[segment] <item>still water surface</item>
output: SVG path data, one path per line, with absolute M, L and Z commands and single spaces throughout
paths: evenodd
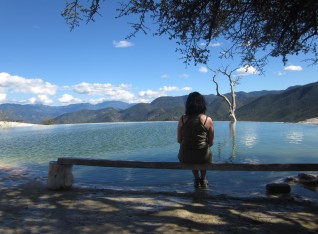
M 41 126 L 1 129 L 0 134 L 0 162 L 26 168 L 30 173 L 39 178 L 46 179 L 49 161 L 55 160 L 59 157 L 79 157 L 124 160 L 155 161 L 178 161 L 177 156 L 179 146 L 176 139 L 177 122 L 136 122 L 134 123 L 113 123 Z M 317 150 L 318 138 L 318 126 L 284 123 L 239 122 L 234 126 L 227 122 L 215 122 L 215 143 L 212 149 L 214 163 L 318 163 L 318 154 Z M 148 189 L 170 191 L 193 191 L 192 175 L 190 171 L 176 170 L 161 170 L 87 167 L 75 166 L 73 170 L 76 186 L 91 186 L 103 188 L 126 189 Z M 298 172 L 217 172 L 209 171 L 208 178 L 211 183 L 207 192 L 213 194 L 225 194 L 242 196 L 251 195 L 265 195 L 265 184 L 273 182 L 279 182 L 289 176 L 297 176 Z M 292 192 L 312 199 L 318 199 L 317 192 L 313 192 L 298 186 L 292 186 Z

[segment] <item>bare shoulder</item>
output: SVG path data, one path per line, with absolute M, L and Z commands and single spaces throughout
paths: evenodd
M 207 121 L 205 122 L 212 122 L 212 118 L 210 116 L 203 114 L 202 114 L 200 118 L 201 121 L 203 122 Z
M 201 114 L 200 121 L 203 123 L 205 123 L 205 125 L 208 129 L 213 126 L 213 122 L 212 118 L 207 115 L 203 114 L 202 116 Z
M 213 124 L 213 120 L 212 117 L 208 116 L 208 117 L 207 121 L 211 123 L 212 124 Z

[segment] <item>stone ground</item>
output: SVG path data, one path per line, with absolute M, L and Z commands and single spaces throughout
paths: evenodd
M 201 190 L 188 193 L 168 192 L 104 190 L 97 189 L 75 188 L 68 191 L 48 191 L 45 184 L 36 179 L 30 179 L 26 173 L 18 169 L 14 169 L 1 165 L 0 170 L 0 233 L 80 233 L 194 233 L 198 232 L 213 233 L 318 233 L 318 204 L 293 197 L 253 197 L 245 198 L 229 197 L 224 195 L 216 196 L 208 195 Z

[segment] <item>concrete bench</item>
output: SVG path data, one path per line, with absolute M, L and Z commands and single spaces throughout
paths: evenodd
M 199 170 L 222 171 L 318 171 L 318 164 L 242 164 L 224 163 L 210 164 L 212 163 L 204 164 L 188 164 L 177 162 L 156 162 L 134 161 L 112 160 L 99 159 L 81 158 L 58 158 L 58 161 L 50 161 L 49 166 L 48 179 L 47 188 L 52 190 L 67 189 L 71 188 L 73 183 L 73 178 L 72 169 L 73 165 L 90 166 L 106 167 L 129 168 L 161 169 L 188 170 Z

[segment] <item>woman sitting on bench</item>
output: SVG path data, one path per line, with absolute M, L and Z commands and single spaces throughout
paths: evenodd
M 211 163 L 212 159 L 212 153 L 210 148 L 213 144 L 214 138 L 214 130 L 212 118 L 206 115 L 205 116 L 206 109 L 206 105 L 204 97 L 198 92 L 190 93 L 187 99 L 185 109 L 185 114 L 180 117 L 178 124 L 177 137 L 178 135 L 178 142 L 180 146 L 178 158 L 183 163 L 199 164 L 202 163 Z M 206 170 L 193 170 L 194 180 L 194 187 L 197 188 L 201 187 L 206 189 L 208 182 L 206 176 Z

